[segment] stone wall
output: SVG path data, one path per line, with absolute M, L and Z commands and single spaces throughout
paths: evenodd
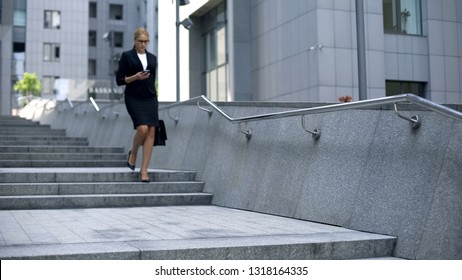
M 217 205 L 266 213 L 329 224 L 370 232 L 398 236 L 398 241 L 394 253 L 396 257 L 415 259 L 462 259 L 462 127 L 462 123 L 429 111 L 402 111 L 404 115 L 419 115 L 423 125 L 417 130 L 412 130 L 410 123 L 398 117 L 392 110 L 380 109 L 343 111 L 305 116 L 306 128 L 321 130 L 322 134 L 318 141 L 302 129 L 300 117 L 252 122 L 242 127 L 253 132 L 250 141 L 238 130 L 237 124 L 230 123 L 216 112 L 211 116 L 191 105 L 171 109 L 169 114 L 180 118 L 178 124 L 169 119 L 167 111 L 161 111 L 161 116 L 166 122 L 168 137 L 167 146 L 154 148 L 152 167 L 159 168 L 193 170 L 198 172 L 197 179 L 206 182 L 205 191 L 214 194 L 213 203 Z M 98 113 L 88 103 L 69 110 L 64 102 L 52 110 L 37 110 L 29 117 L 56 128 L 66 128 L 69 136 L 87 136 L 93 146 L 123 146 L 130 149 L 133 127 L 123 104 L 103 105 Z M 220 104 L 229 115 L 237 117 L 288 110 L 301 104 L 225 103 Z

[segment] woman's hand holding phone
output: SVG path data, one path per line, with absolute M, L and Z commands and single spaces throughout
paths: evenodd
M 138 72 L 136 76 L 137 76 L 139 80 L 143 80 L 148 78 L 150 75 L 150 70 L 144 70 L 140 72 Z

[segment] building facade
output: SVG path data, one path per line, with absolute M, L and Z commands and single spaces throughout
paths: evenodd
M 120 98 L 121 89 L 113 86 L 117 59 L 122 51 L 131 48 L 133 30 L 141 25 L 147 27 L 151 34 L 150 51 L 159 55 L 159 100 L 175 101 L 176 69 L 175 27 L 180 29 L 180 76 L 181 100 L 204 94 L 216 101 L 312 101 L 335 102 L 344 97 L 351 97 L 353 101 L 359 100 L 358 85 L 358 64 L 356 14 L 355 0 L 201 0 L 183 1 L 179 13 L 180 19 L 188 17 L 195 23 L 188 31 L 175 22 L 175 1 L 139 0 L 87 0 L 83 1 L 61 0 L 1 0 L 0 5 L 0 51 L 1 55 L 0 82 L 0 114 L 8 114 L 15 105 L 16 94 L 11 88 L 24 72 L 36 72 L 43 83 L 42 97 L 85 99 L 91 96 L 103 99 Z M 413 93 L 440 103 L 462 103 L 462 2 L 455 0 L 364 0 L 366 77 L 367 99 L 402 93 Z
M 0 42 L 1 62 L 0 77 L 1 81 L 0 104 L 0 113 L 7 116 L 16 105 L 17 94 L 12 89 L 15 82 L 26 72 L 36 73 L 42 83 L 41 96 L 47 98 L 85 100 L 90 96 L 102 99 L 119 98 L 121 89 L 114 85 L 114 75 L 120 53 L 131 48 L 133 43 L 133 32 L 138 27 L 149 27 L 151 38 L 150 51 L 157 54 L 157 0 L 100 0 L 96 1 L 48 0 L 1 0 L 0 5 L 1 9 Z
M 358 100 L 358 68 L 356 16 L 355 0 L 293 0 L 289 1 L 271 0 L 198 0 L 185 8 L 181 15 L 192 17 L 195 26 L 189 30 L 189 61 L 181 61 L 182 65 L 189 64 L 190 96 L 205 94 L 216 100 L 291 101 L 315 101 L 336 102 L 342 97 L 351 96 L 353 101 Z M 454 0 L 369 0 L 364 2 L 367 98 L 375 98 L 402 93 L 413 93 L 440 103 L 462 103 L 462 2 Z

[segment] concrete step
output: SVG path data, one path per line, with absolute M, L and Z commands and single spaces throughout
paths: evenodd
M 5 116 L 0 116 L 0 126 L 39 126 L 41 125 L 37 122 L 35 122 L 17 117 L 13 117 L 9 118 Z M 49 124 L 44 126 L 48 126 L 49 128 Z
M 228 259 L 239 260 L 335 260 L 380 257 L 391 256 L 396 241 L 394 237 L 356 232 L 346 232 L 344 233 L 285 235 L 248 237 L 222 238 L 196 240 L 148 242 L 136 241 L 130 244 L 141 249 L 141 259 L 152 260 L 168 260 L 172 259 L 183 260 L 202 260 L 213 259 L 224 260 Z
M 3 128 L 0 131 L 0 135 L 4 136 L 17 135 L 48 135 L 65 136 L 66 134 L 65 130 L 59 129 L 51 129 L 38 127 L 36 128 L 23 128 L 21 129 Z
M 184 259 L 188 260 L 209 259 L 263 260 L 267 259 L 280 260 L 307 259 L 316 260 L 390 258 L 397 238 L 389 236 L 360 232 L 343 228 L 282 217 L 209 205 L 207 206 L 187 206 L 151 207 L 44 210 L 26 210 L 0 211 L 0 220 L 6 226 L 0 229 L 4 237 L 0 241 L 0 259 L 107 259 L 121 260 L 156 259 L 171 260 Z
M 5 122 L 1 124 L 2 128 L 11 130 L 20 131 L 25 129 L 23 128 L 38 130 L 42 130 L 51 129 L 51 126 L 47 124 L 40 124 L 35 122 L 23 121 L 21 122 Z
M 24 128 L 35 127 L 45 127 L 50 128 L 50 126 L 48 125 L 41 125 L 38 123 L 34 122 L 22 121 L 23 122 L 15 121 L 16 122 L 10 121 L 0 121 L 0 127 L 5 128 L 11 128 L 20 127 Z
M 124 148 L 118 147 L 100 147 L 78 146 L 29 146 L 31 147 L 25 146 L 19 146 L 15 145 L 10 146 L 0 145 L 0 153 L 120 153 L 125 154 Z
M 22 124 L 16 125 L 12 124 L 8 125 L 2 125 L 2 132 L 5 131 L 13 131 L 21 133 L 22 132 L 27 130 L 38 131 L 38 132 L 43 131 L 56 130 L 60 131 L 65 129 L 53 129 L 48 125 L 42 125 L 34 123 L 29 123 L 31 124 Z
M 121 167 L 126 166 L 125 160 L 120 160 L 102 159 L 98 160 L 89 158 L 90 159 L 73 160 L 69 160 L 64 158 L 59 160 L 9 160 L 0 160 L 0 167 L 10 168 L 25 167 L 38 167 L 36 168 L 44 167 L 48 167 L 52 168 L 57 167 L 62 167 L 66 168 L 73 167 Z
M 139 182 L 139 172 L 133 172 L 127 167 L 120 167 L 106 168 L 102 167 L 86 168 L 64 168 L 4 168 L 0 169 L 0 182 L 5 183 L 62 183 L 85 182 L 92 182 L 96 183 L 103 182 Z M 167 170 L 149 169 L 151 180 L 158 182 L 179 181 L 195 181 L 195 171 L 183 171 Z
M 1 160 L 34 160 L 32 161 L 40 160 L 47 161 L 64 160 L 70 161 L 87 160 L 115 160 L 125 162 L 126 158 L 126 155 L 122 153 L 26 153 L 28 152 L 20 153 L 4 153 L 0 152 Z
M 0 183 L 0 196 L 45 195 L 71 195 L 94 194 L 133 194 L 156 193 L 188 193 L 201 192 L 204 186 L 204 182 L 186 181 L 181 182 L 153 182 L 149 183 L 135 182 L 112 182 L 90 183 Z
M 96 208 L 119 207 L 146 207 L 180 205 L 207 205 L 211 203 L 212 195 L 204 193 L 145 193 L 141 194 L 105 194 L 83 195 L 53 195 L 49 196 L 45 195 L 21 196 L 0 196 L 0 210 L 42 209 L 56 209 L 79 208 Z
M 0 146 L 16 145 L 21 146 L 31 146 L 35 145 L 42 146 L 86 146 L 89 144 L 87 140 L 82 141 L 80 140 L 76 141 L 71 139 L 57 140 L 30 140 L 24 139 L 26 140 L 20 139 L 22 140 L 0 140 Z
M 62 141 L 66 140 L 77 141 L 83 141 L 88 142 L 87 138 L 81 137 L 71 137 L 63 136 L 43 135 L 12 135 L 4 136 L 0 135 L 0 141 L 41 141 L 45 140 L 50 141 Z
M 139 173 L 131 171 L 126 168 L 25 168 L 10 168 L 0 169 L 0 210 L 43 209 L 86 208 L 155 206 L 178 205 L 206 205 L 211 203 L 212 198 L 211 194 L 202 193 L 203 183 L 199 182 L 194 182 L 195 172 L 185 171 L 155 170 L 149 170 L 152 181 L 151 183 L 141 183 Z
M 86 243 L 53 245 L 37 245 L 0 247 L 4 251 L 0 254 L 1 260 L 18 259 L 64 260 L 339 260 L 389 258 L 393 250 L 396 239 L 388 236 L 359 233 L 335 233 L 296 235 L 287 235 L 213 238 L 180 240 L 142 241 Z

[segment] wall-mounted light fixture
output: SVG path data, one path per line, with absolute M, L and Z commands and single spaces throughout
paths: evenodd
M 322 45 L 316 45 L 318 46 L 313 46 L 309 47 L 309 51 L 317 50 L 321 50 L 324 46 Z
M 193 25 L 193 24 L 192 20 L 188 17 L 189 18 L 186 18 L 182 21 L 178 23 L 178 25 L 182 25 L 185 28 L 189 30 Z

